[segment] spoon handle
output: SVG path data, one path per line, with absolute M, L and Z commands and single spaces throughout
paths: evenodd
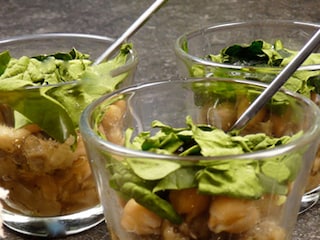
M 242 129 L 247 123 L 251 119 L 255 116 L 258 112 L 272 97 L 288 79 L 313 51 L 320 43 L 320 28 L 304 46 L 293 59 L 277 76 L 268 86 L 252 103 L 244 112 L 233 125 L 230 130 L 237 129 Z
M 146 10 L 145 11 L 119 38 L 98 57 L 93 64 L 96 65 L 107 59 L 113 54 L 115 50 L 117 50 L 120 45 L 124 42 L 140 28 L 146 21 L 163 3 L 167 1 L 168 0 L 157 0 Z

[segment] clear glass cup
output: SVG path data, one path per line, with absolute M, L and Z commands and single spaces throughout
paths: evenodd
M 175 51 L 177 58 L 179 71 L 179 75 L 183 77 L 200 77 L 209 76 L 228 78 L 232 78 L 257 81 L 267 83 L 271 82 L 284 66 L 254 65 L 243 63 L 230 63 L 214 61 L 214 58 L 208 58 L 208 54 L 217 55 L 221 52 L 221 50 L 236 44 L 244 45 L 248 45 L 257 40 L 262 40 L 270 44 L 274 44 L 277 40 L 281 40 L 285 48 L 295 51 L 299 51 L 302 47 L 320 27 L 318 24 L 294 21 L 278 20 L 256 20 L 258 21 L 239 22 L 214 25 L 186 33 L 179 36 L 175 43 Z M 306 62 L 300 67 L 289 81 L 283 86 L 292 91 L 300 93 L 310 98 L 319 105 L 319 89 L 316 83 L 315 88 L 311 91 L 306 87 L 311 81 L 315 82 L 319 81 L 320 71 L 320 59 L 319 57 L 313 61 Z M 302 203 L 301 212 L 313 206 L 319 200 L 320 182 L 320 150 L 309 176 L 307 191 Z M 314 52 L 320 53 L 319 49 Z
M 160 152 L 136 150 L 126 147 L 129 141 L 141 132 L 153 134 L 159 131 L 150 126 L 155 120 L 175 128 L 186 128 L 186 117 L 190 116 L 194 124 L 203 124 L 202 126 L 218 126 L 226 130 L 249 104 L 249 100 L 261 92 L 267 86 L 260 83 L 244 80 L 208 78 L 206 79 L 189 79 L 146 83 L 125 88 L 104 96 L 87 107 L 81 116 L 80 129 L 97 184 L 109 232 L 112 240 L 125 239 L 247 239 L 265 239 L 289 240 L 294 227 L 309 172 L 319 144 L 320 119 L 319 108 L 309 99 L 297 94 L 286 91 L 279 92 L 247 126 L 241 133 L 245 135 L 261 133 L 274 137 L 292 136 L 302 132 L 300 136 L 291 141 L 273 148 L 241 153 L 224 152 L 218 156 L 202 156 L 198 154 L 183 156 L 175 154 L 164 154 Z M 175 146 L 176 140 L 168 141 L 166 146 Z M 265 188 L 259 193 L 255 192 L 256 186 Z M 262 170 L 263 166 L 269 166 L 270 172 Z M 288 179 L 279 177 L 286 171 Z M 253 179 L 257 180 L 257 186 L 251 185 Z M 285 168 L 280 167 L 279 162 L 285 163 Z M 221 124 L 220 118 L 229 119 Z M 189 135 L 186 130 L 180 137 Z M 216 189 L 211 192 L 206 187 Z M 257 166 L 253 172 L 251 166 Z M 148 142 L 143 146 L 148 147 Z M 181 151 L 180 147 L 175 151 Z
M 79 81 L 67 81 L 59 84 L 50 84 L 32 87 L 24 87 L 10 91 L 0 91 L 0 136 L 1 140 L 0 149 L 0 186 L 9 190 L 9 196 L 3 201 L 4 207 L 1 215 L 6 226 L 18 232 L 29 235 L 45 237 L 55 237 L 73 234 L 86 230 L 96 225 L 104 220 L 103 213 L 96 187 L 78 128 L 78 123 L 74 122 L 75 132 L 67 131 L 62 141 L 54 138 L 51 134 L 55 134 L 70 124 L 57 109 L 59 104 L 64 104 L 63 99 L 77 98 L 80 85 Z M 54 54 L 60 52 L 69 52 L 73 48 L 85 54 L 89 54 L 89 60 L 94 61 L 114 40 L 108 37 L 86 34 L 64 33 L 50 33 L 22 36 L 0 40 L 0 52 L 8 50 L 11 56 L 15 58 L 36 56 L 46 54 Z M 120 85 L 124 86 L 132 83 L 138 60 L 135 50 L 132 48 L 128 53 L 124 64 L 111 71 L 109 78 L 111 82 L 115 78 L 121 79 Z M 17 112 L 24 108 L 28 110 L 30 106 L 30 112 L 40 116 L 35 124 L 29 124 L 18 127 L 16 122 Z M 49 120 L 45 116 L 54 114 L 53 120 L 49 123 L 53 130 L 49 133 L 38 124 Z M 79 119 L 83 107 L 75 101 L 72 112 Z M 47 101 L 42 97 L 44 92 L 60 103 L 58 104 Z M 108 92 L 101 92 L 97 97 Z M 73 144 L 76 137 L 77 145 Z

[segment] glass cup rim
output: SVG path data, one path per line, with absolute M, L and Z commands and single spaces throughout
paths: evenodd
M 189 54 L 182 49 L 183 42 L 188 38 L 193 37 L 210 32 L 218 30 L 225 28 L 233 28 L 238 26 L 255 25 L 259 24 L 263 27 L 273 25 L 290 25 L 295 26 L 310 27 L 315 29 L 315 31 L 320 28 L 320 24 L 309 22 L 296 21 L 286 20 L 282 20 L 268 19 L 266 20 L 254 20 L 235 22 L 228 22 L 212 25 L 210 25 L 184 33 L 177 38 L 174 44 L 174 50 L 176 55 L 184 59 L 190 60 L 199 64 L 205 65 L 211 67 L 230 68 L 228 69 L 240 70 L 245 68 L 249 68 L 254 69 L 254 66 L 239 66 L 230 64 L 222 63 L 218 63 L 211 61 L 206 60 L 196 56 Z M 315 64 L 311 65 L 307 65 L 301 66 L 296 71 L 314 70 L 318 70 L 320 68 L 320 64 Z M 277 72 L 283 68 L 281 67 L 257 67 L 259 68 L 266 69 Z
M 69 39 L 76 38 L 92 40 L 97 40 L 104 41 L 107 43 L 112 44 L 116 39 L 106 36 L 92 34 L 80 33 L 72 33 L 60 32 L 58 33 L 41 33 L 21 35 L 4 38 L 0 39 L 0 46 L 3 44 L 10 44 L 21 43 L 25 41 L 36 40 L 46 40 L 54 38 L 59 39 Z M 113 69 L 112 72 L 113 76 L 117 76 L 130 70 L 136 67 L 138 63 L 138 59 L 136 50 L 133 47 L 130 51 L 130 57 L 128 61 L 122 66 L 116 69 Z M 54 84 L 39 85 L 22 87 L 21 89 L 17 89 L 17 91 L 24 90 L 31 90 L 48 87 L 58 87 L 66 85 L 75 85 L 79 84 L 79 81 L 75 80 L 74 81 L 62 82 Z M 107 44 L 106 47 L 107 49 Z
M 275 148 L 265 150 L 242 154 L 229 155 L 209 157 L 199 156 L 187 156 L 167 155 L 129 149 L 125 147 L 109 142 L 100 137 L 92 128 L 90 123 L 90 119 L 95 109 L 103 102 L 118 95 L 129 93 L 142 89 L 159 85 L 170 84 L 182 84 L 207 81 L 235 82 L 239 84 L 248 85 L 259 87 L 266 88 L 267 84 L 262 83 L 249 80 L 228 79 L 224 78 L 210 77 L 212 78 L 193 78 L 173 80 L 165 80 L 150 82 L 146 82 L 133 85 L 117 90 L 109 94 L 107 94 L 101 97 L 87 106 L 81 115 L 79 126 L 81 134 L 84 136 L 84 141 L 96 144 L 100 148 L 106 148 L 112 152 L 115 152 L 120 155 L 128 157 L 136 157 L 167 160 L 174 161 L 183 161 L 190 162 L 202 160 L 222 160 L 239 159 L 237 160 L 246 159 L 262 159 L 262 158 L 278 156 L 294 149 L 313 143 L 318 137 L 320 133 L 320 110 L 316 104 L 309 99 L 299 94 L 287 90 L 283 88 L 280 91 L 302 102 L 309 107 L 315 119 L 315 124 L 311 128 L 304 132 L 302 136 L 287 144 L 275 147 Z
M 38 33 L 32 34 L 18 35 L 4 38 L 0 39 L 0 45 L 6 43 L 21 42 L 31 40 L 37 40 L 53 38 L 77 38 L 90 39 L 106 41 L 111 43 L 116 40 L 115 39 L 107 36 L 97 35 L 93 34 L 79 33 L 56 32 L 51 33 Z

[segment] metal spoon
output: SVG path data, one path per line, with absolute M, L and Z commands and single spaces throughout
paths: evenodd
M 124 42 L 140 28 L 147 20 L 163 3 L 167 1 L 168 0 L 157 0 L 144 12 L 143 13 L 120 37 L 97 58 L 93 64 L 96 65 L 107 59 L 118 49 L 120 45 Z
M 298 53 L 293 59 L 277 76 L 270 84 L 253 102 L 242 114 L 230 129 L 230 130 L 237 129 L 239 130 L 245 127 L 246 125 L 258 112 L 272 97 L 297 69 L 313 51 L 320 43 L 320 28 L 305 45 Z

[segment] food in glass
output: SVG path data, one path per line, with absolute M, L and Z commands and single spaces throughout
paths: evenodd
M 0 188 L 0 199 L 5 199 L 8 193 L 8 190 L 6 190 L 2 188 Z M 0 215 L 0 237 L 3 238 L 5 237 L 3 230 L 3 227 L 2 218 Z M 0 204 L 0 209 L 1 211 L 3 207 L 1 203 Z
M 290 61 L 319 28 L 317 24 L 292 21 L 265 20 L 263 21 L 254 21 L 220 24 L 207 27 L 183 34 L 177 40 L 175 46 L 175 50 L 179 66 L 179 72 L 182 77 L 208 77 L 212 76 L 225 78 L 232 78 L 257 81 L 266 83 L 270 83 L 276 76 Z M 320 76 L 320 53 L 317 49 L 289 79 L 284 85 L 285 88 L 303 95 L 310 98 L 319 106 L 319 96 L 320 90 L 319 86 Z M 301 211 L 311 206 L 317 201 L 320 181 L 320 150 L 309 176 L 308 185 L 306 191 L 308 195 L 303 201 Z
M 96 65 L 92 64 L 98 53 L 112 43 L 111 39 L 97 36 L 76 34 L 42 34 L 1 41 L 0 46 L 1 50 L 0 57 L 0 153 L 0 186 L 10 191 L 3 202 L 4 206 L 3 214 L 4 224 L 20 232 L 38 236 L 63 235 L 80 232 L 104 220 L 95 184 L 79 130 L 79 122 L 80 114 L 87 105 L 102 95 L 113 91 L 120 85 L 131 81 L 136 65 L 132 44 L 127 43 L 122 46 L 118 53 L 109 60 Z M 57 222 L 62 226 L 58 231 L 50 226 L 50 222 Z M 19 217 L 27 217 L 23 225 L 16 221 Z M 84 212 L 81 216 L 73 215 Z
M 80 128 L 96 180 L 105 214 L 107 225 L 113 239 L 193 239 L 282 240 L 289 239 L 295 223 L 306 181 L 319 144 L 318 136 L 320 129 L 318 122 L 320 110 L 311 100 L 290 92 L 279 92 L 243 130 L 226 132 L 239 116 L 266 86 L 261 84 L 242 80 L 210 79 L 193 79 L 147 83 L 123 89 L 103 97 L 87 107 L 81 118 Z

